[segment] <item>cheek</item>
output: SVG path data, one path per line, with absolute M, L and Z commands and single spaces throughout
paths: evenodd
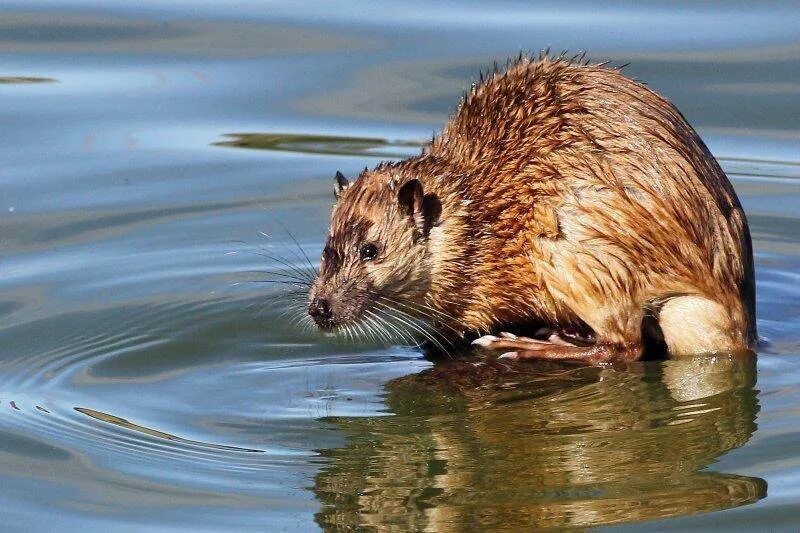
M 357 259 L 348 258 L 348 260 L 344 263 L 335 276 L 340 285 L 347 285 L 352 283 L 361 284 L 366 275 L 367 274 L 361 261 Z
M 417 281 L 419 277 L 419 270 L 417 267 L 419 260 L 410 250 L 403 249 L 394 251 L 386 254 L 381 261 L 366 265 L 367 275 L 377 287 L 385 287 L 404 286 L 410 283 Z
M 388 259 L 368 265 L 365 265 L 365 270 L 366 276 L 375 287 L 382 287 L 389 283 L 393 274 L 393 269 L 390 262 Z

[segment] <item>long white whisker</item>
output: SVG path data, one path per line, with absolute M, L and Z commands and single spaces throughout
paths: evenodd
M 400 329 L 384 316 L 385 314 L 381 308 L 375 307 L 374 309 L 376 318 L 383 327 L 389 343 L 397 342 L 401 342 L 405 344 L 418 345 L 412 338 L 405 335 Z M 394 331 L 393 335 L 390 330 Z
M 287 260 L 280 257 L 269 254 L 263 247 L 254 245 L 240 240 L 234 240 L 232 242 L 256 248 L 261 252 L 257 252 L 252 250 L 243 250 L 249 253 L 266 258 L 279 263 L 308 281 L 313 283 L 314 279 L 313 275 L 301 269 Z
M 297 247 L 301 252 L 306 261 L 314 274 L 318 276 L 319 274 L 314 265 L 309 258 L 305 251 L 294 236 L 289 230 L 286 226 L 279 222 L 279 223 L 283 228 Z
M 392 312 L 394 319 L 418 332 L 425 338 L 432 342 L 443 352 L 449 355 L 448 351 L 436 337 L 436 336 L 424 328 L 418 323 L 416 318 L 398 309 L 386 306 L 386 308 Z M 378 304 L 382 306 L 386 304 Z M 446 342 L 449 342 L 445 339 Z
M 383 322 L 396 333 L 396 341 L 406 345 L 414 346 L 419 348 L 420 344 L 414 336 L 408 331 L 398 326 L 395 322 L 400 322 L 390 313 L 392 309 L 388 308 L 380 309 Z
M 394 305 L 404 307 L 436 322 L 447 328 L 457 335 L 457 337 L 461 337 L 462 333 L 449 324 L 448 322 L 431 315 L 424 310 L 416 308 L 412 305 L 389 298 L 385 296 L 377 296 L 381 299 Z
M 276 276 L 280 278 L 286 278 L 308 286 L 313 285 L 306 278 L 302 278 L 293 273 L 277 271 L 263 270 L 247 270 L 238 272 L 240 274 L 262 274 Z
M 383 343 L 383 339 L 378 336 L 378 328 L 374 319 L 374 314 L 366 308 L 364 311 L 364 320 L 368 327 L 368 330 L 375 339 L 377 336 L 377 341 Z

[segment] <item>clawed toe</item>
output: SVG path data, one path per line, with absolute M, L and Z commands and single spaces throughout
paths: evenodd
M 472 341 L 472 345 L 477 345 L 483 347 L 490 347 L 498 342 L 506 341 L 529 340 L 526 338 L 521 338 L 511 333 L 507 332 L 499 332 L 498 336 L 490 335 L 485 335 L 478 338 Z
M 474 340 L 473 340 L 471 344 L 476 345 L 487 348 L 491 346 L 494 343 L 500 339 L 496 336 L 490 335 L 485 335 Z
M 551 346 L 550 342 L 524 337 L 519 337 L 508 334 L 501 333 L 500 336 L 486 335 L 472 341 L 472 344 L 491 350 L 509 349 L 524 350 L 531 350 L 537 347 L 544 347 Z
M 571 346 L 573 347 L 577 345 L 565 339 L 556 333 L 552 333 L 548 338 L 549 342 L 556 345 L 567 346 Z

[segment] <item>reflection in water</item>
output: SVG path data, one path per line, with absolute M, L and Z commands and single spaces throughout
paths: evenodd
M 208 443 L 184 438 L 155 429 L 150 428 L 131 422 L 128 420 L 117 416 L 87 408 L 81 407 L 75 407 L 74 410 L 92 418 L 120 427 L 161 439 L 192 445 L 215 449 L 245 452 L 262 452 L 262 450 L 252 449 Z
M 316 477 L 314 491 L 324 507 L 316 519 L 323 528 L 392 526 L 400 530 L 461 530 L 467 527 L 579 527 L 676 516 L 723 509 L 754 502 L 766 496 L 765 480 L 704 470 L 719 456 L 746 443 L 756 427 L 755 358 L 717 357 L 634 364 L 623 369 L 547 367 L 486 361 L 477 365 L 462 361 L 447 361 L 421 373 L 388 383 L 386 404 L 394 416 L 326 419 L 349 435 L 346 448 L 322 451 L 332 462 Z
M 322 28 L 300 28 L 269 24 L 228 20 L 155 20 L 148 18 L 120 17 L 47 11 L 6 11 L 0 19 L 0 53 L 38 53 L 145 54 L 185 55 L 209 57 L 259 57 L 273 54 L 326 52 L 363 50 L 371 45 L 368 41 Z
M 38 77 L 22 76 L 0 76 L 0 84 L 25 84 L 46 83 L 50 83 L 58 81 L 51 78 Z
M 377 157 L 403 157 L 419 151 L 422 143 L 407 141 L 389 141 L 385 139 L 377 138 L 322 135 L 308 135 L 277 133 L 234 133 L 223 135 L 231 140 L 213 143 L 214 146 L 232 147 L 292 152 L 311 154 L 346 155 L 365 155 Z

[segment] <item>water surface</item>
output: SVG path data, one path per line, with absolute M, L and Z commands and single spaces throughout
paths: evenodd
M 768 6 L 674 2 L 662 7 L 568 3 L 396 3 L 347 1 L 295 3 L 150 1 L 131 4 L 82 0 L 74 2 L 5 2 L 0 23 L 0 263 L 0 507 L 6 529 L 158 530 L 444 530 L 550 527 L 620 526 L 645 520 L 659 529 L 789 529 L 800 516 L 800 288 L 800 40 L 794 3 L 771 2 Z M 518 50 L 588 50 L 593 58 L 612 61 L 673 100 L 702 135 L 731 178 L 748 213 L 756 254 L 759 332 L 765 339 L 756 359 L 716 357 L 609 368 L 502 363 L 479 354 L 433 363 L 414 348 L 334 341 L 300 327 L 282 312 L 286 301 L 250 272 L 285 267 L 263 253 L 302 266 L 294 239 L 315 258 L 323 244 L 335 170 L 351 175 L 380 161 L 412 154 L 441 125 L 480 70 Z

